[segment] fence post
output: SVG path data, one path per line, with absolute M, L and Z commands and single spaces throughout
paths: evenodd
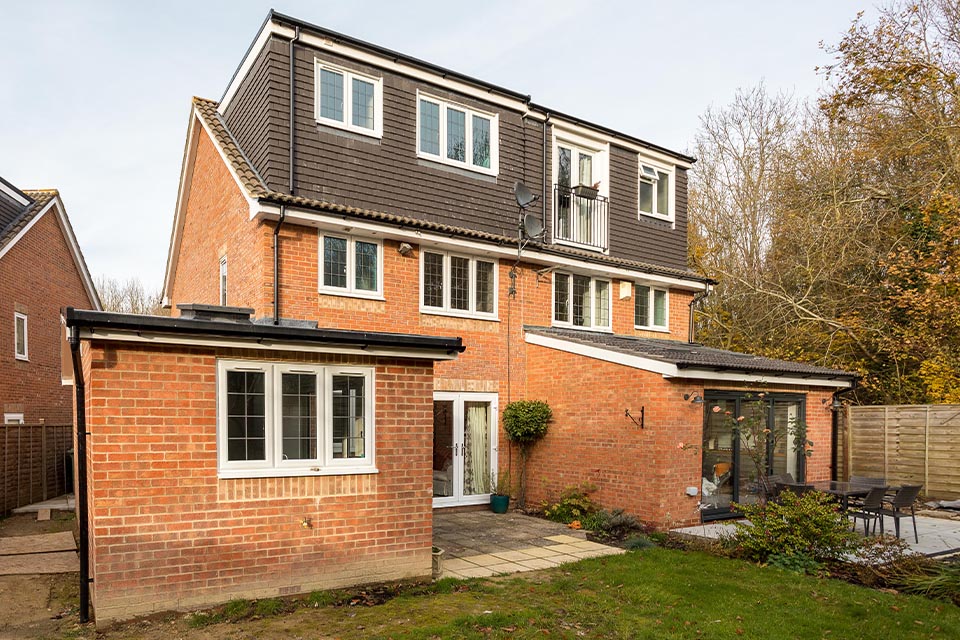
M 888 414 L 889 408 L 884 405 L 883 444 L 884 466 L 884 475 L 885 481 L 889 482 L 888 459 L 889 444 L 888 439 Z
M 924 443 L 924 488 L 929 492 L 929 433 L 930 413 L 931 405 L 925 405 L 925 420 Z
M 47 464 L 48 458 L 47 433 L 47 427 L 43 418 L 40 422 L 41 426 L 41 463 L 40 467 L 41 473 L 41 486 L 42 494 L 41 499 L 45 500 L 49 497 L 48 490 Z

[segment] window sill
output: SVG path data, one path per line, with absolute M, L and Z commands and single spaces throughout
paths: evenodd
M 553 241 L 554 244 L 568 246 L 583 250 L 591 251 L 605 255 L 609 255 L 609 249 L 604 248 L 594 245 L 580 243 L 573 241 L 554 238 Z
M 468 164 L 446 159 L 440 156 L 433 156 L 417 151 L 417 159 L 440 165 L 444 168 L 451 167 L 467 172 L 492 177 L 498 176 L 498 171 L 494 169 L 489 169 Z
M 665 327 L 654 327 L 640 326 L 634 325 L 634 329 L 637 330 L 647 331 L 654 332 L 670 334 L 670 329 Z
M 19 361 L 28 362 L 29 362 L 29 358 L 28 356 L 20 355 L 15 355 L 15 359 Z
M 424 307 L 420 307 L 420 314 L 459 318 L 495 322 L 500 322 L 500 319 L 495 315 L 478 314 L 466 312 L 460 312 L 448 310 Z
M 370 300 L 386 301 L 382 293 L 376 292 L 365 292 L 353 291 L 330 288 L 319 288 L 318 293 L 322 295 L 330 295 L 334 296 Z
M 313 471 L 305 467 L 289 468 L 249 469 L 218 469 L 217 475 L 218 479 L 272 478 L 277 477 L 302 477 L 325 476 L 360 475 L 378 474 L 379 470 L 375 467 L 369 466 L 345 466 L 341 467 L 328 467 Z
M 372 130 L 364 128 L 352 126 L 339 121 L 321 118 L 317 118 L 316 121 L 318 125 L 324 126 L 369 138 L 373 138 L 378 140 L 382 139 L 382 132 L 376 129 Z
M 581 326 L 570 323 L 561 323 L 553 320 L 551 326 L 559 328 L 598 332 L 608 333 L 612 334 L 613 332 L 612 327 Z
M 675 222 L 675 215 L 664 215 L 651 213 L 642 211 L 638 211 L 638 215 L 641 220 L 645 218 L 649 220 L 653 220 L 664 223 L 673 225 Z

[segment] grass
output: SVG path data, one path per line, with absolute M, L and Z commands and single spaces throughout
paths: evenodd
M 224 606 L 233 614 L 247 613 L 243 631 L 253 637 L 307 637 L 318 628 L 331 637 L 400 639 L 467 638 L 704 638 L 802 639 L 811 638 L 960 638 L 960 607 L 919 597 L 886 593 L 831 580 L 815 578 L 700 553 L 656 548 L 619 556 L 594 559 L 546 571 L 485 580 L 449 581 L 397 589 L 375 606 L 340 592 L 332 597 L 312 593 L 295 612 L 267 617 L 257 613 L 263 605 L 237 602 Z M 218 625 L 208 618 L 203 625 L 205 634 Z M 268 608 L 280 612 L 286 609 L 275 604 Z M 218 622 L 237 618 L 224 615 Z

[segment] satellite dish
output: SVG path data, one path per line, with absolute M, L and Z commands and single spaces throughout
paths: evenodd
M 520 208 L 525 208 L 538 199 L 538 196 L 534 195 L 527 186 L 517 180 L 514 185 L 513 191 L 517 202 Z
M 531 213 L 527 213 L 522 217 L 521 227 L 524 234 L 525 235 L 530 238 L 538 238 L 544 231 L 544 225 L 538 216 Z

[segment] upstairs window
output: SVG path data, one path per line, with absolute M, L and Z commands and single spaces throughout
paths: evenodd
M 611 289 L 609 281 L 576 274 L 554 273 L 554 325 L 604 329 L 611 329 L 610 309 L 611 305 Z
M 321 292 L 362 297 L 378 297 L 382 296 L 381 244 L 373 241 L 320 233 L 319 288 Z
M 316 119 L 323 124 L 365 135 L 382 137 L 382 80 L 356 72 L 322 63 L 318 60 L 316 64 Z
M 219 262 L 219 304 L 223 306 L 227 306 L 227 259 L 224 255 Z
M 497 271 L 495 262 L 479 259 L 436 252 L 422 251 L 421 274 L 422 287 L 421 310 L 427 312 L 487 317 L 496 316 Z
M 342 367 L 223 360 L 218 362 L 218 450 L 220 477 L 252 477 L 352 473 L 374 472 L 373 447 L 374 425 L 373 370 L 368 368 Z
M 672 171 L 652 166 L 641 162 L 639 166 L 639 214 L 671 220 L 673 220 Z
M 653 288 L 645 285 L 635 284 L 634 289 L 635 313 L 635 327 L 643 329 L 668 330 L 668 292 L 663 289 Z
M 497 175 L 498 134 L 498 116 L 481 112 L 418 93 L 417 141 L 419 157 L 492 175 Z
M 19 360 L 28 360 L 28 316 L 22 313 L 14 312 L 14 326 L 15 358 Z

